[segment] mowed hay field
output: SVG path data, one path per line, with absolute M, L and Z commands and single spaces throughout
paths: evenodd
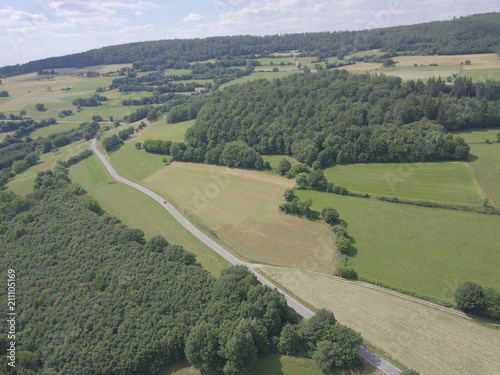
M 221 270 L 230 264 L 194 237 L 184 228 L 159 204 L 144 194 L 128 186 L 115 182 L 95 156 L 91 156 L 70 168 L 70 177 L 74 183 L 78 183 L 86 189 L 88 193 L 94 197 L 107 212 L 119 218 L 125 224 L 132 228 L 142 229 L 148 239 L 156 235 L 163 235 L 171 244 L 180 244 L 187 250 L 196 254 L 198 262 L 206 269 L 216 275 L 220 274 Z
M 302 199 L 312 198 L 313 202 L 312 208 L 318 211 L 327 206 L 334 207 L 348 224 L 348 232 L 354 239 L 354 245 L 357 251 L 350 259 L 351 264 L 360 275 L 452 302 L 454 291 L 459 284 L 468 281 L 474 281 L 482 285 L 497 288 L 500 283 L 500 259 L 498 255 L 500 239 L 500 216 L 413 206 L 311 191 L 299 191 L 295 194 Z
M 479 205 L 484 196 L 474 174 L 466 162 L 444 162 L 442 163 L 387 163 L 381 164 L 375 163 L 363 164 L 338 165 L 325 169 L 325 175 L 329 181 L 352 190 L 365 193 L 423 200 L 465 204 Z
M 259 267 L 266 275 L 276 281 L 298 297 L 317 308 L 326 308 L 332 310 L 339 321 L 360 332 L 367 341 L 376 344 L 379 349 L 406 366 L 417 370 L 423 375 L 480 375 L 500 373 L 500 330 L 481 325 L 465 318 L 458 317 L 446 312 L 378 290 L 326 276 L 302 271 L 272 267 Z
M 326 224 L 284 214 L 277 207 L 284 202 L 283 193 L 285 189 L 293 186 L 295 182 L 270 173 L 246 170 L 241 170 L 209 165 L 186 163 L 174 163 L 162 169 L 142 181 L 143 185 L 153 190 L 171 203 L 193 222 L 215 237 L 222 244 L 230 249 L 243 260 L 261 263 L 313 270 L 319 272 L 332 273 L 336 261 L 332 231 Z

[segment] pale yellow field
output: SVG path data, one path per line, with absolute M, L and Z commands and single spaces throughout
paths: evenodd
M 458 317 L 437 309 L 354 283 L 339 280 L 330 276 L 274 267 L 259 267 L 264 273 L 300 298 L 316 308 L 326 308 L 332 310 L 339 321 L 360 332 L 365 340 L 376 345 L 381 351 L 410 368 L 417 370 L 423 375 L 480 375 L 500 373 L 500 330 L 484 326 L 465 318 Z
M 161 169 L 142 181 L 143 185 L 163 196 L 194 222 L 216 237 L 218 241 L 230 249 L 243 260 L 259 263 L 291 267 L 329 273 L 333 271 L 336 259 L 333 241 L 333 232 L 326 224 L 284 214 L 278 210 L 279 204 L 284 203 L 283 193 L 285 189 L 293 186 L 295 182 L 270 173 L 246 170 L 231 169 L 217 166 L 186 163 L 173 163 L 172 165 Z
M 492 53 L 489 54 L 452 55 L 447 55 L 415 56 L 398 56 L 393 58 L 393 60 L 399 62 L 395 65 L 398 67 L 411 66 L 415 64 L 422 65 L 428 65 L 434 63 L 441 65 L 460 65 L 463 61 L 463 70 L 488 69 L 492 69 L 496 68 L 500 69 L 500 55 Z M 465 65 L 465 60 L 470 60 L 472 65 Z

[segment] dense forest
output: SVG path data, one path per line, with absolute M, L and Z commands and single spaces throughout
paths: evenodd
M 301 162 L 322 167 L 336 163 L 467 160 L 469 147 L 460 137 L 455 138 L 448 132 L 459 129 L 492 127 L 500 121 L 500 85 L 496 82 L 473 83 L 469 78 L 457 78 L 452 86 L 439 79 L 403 83 L 399 77 L 375 76 L 364 74 L 351 74 L 345 71 L 336 70 L 308 74 L 292 75 L 283 79 L 259 80 L 229 87 L 221 92 L 214 92 L 201 108 L 195 101 L 183 105 L 183 113 L 196 113 L 196 124 L 186 132 L 186 143 L 172 143 L 169 149 L 153 144 L 152 152 L 170 154 L 174 160 L 202 162 L 259 169 L 264 166 L 259 154 L 283 154 L 292 155 Z
M 0 191 L 0 257 L 15 280 L 16 294 L 14 308 L 18 313 L 10 340 L 4 335 L 0 337 L 0 349 L 3 353 L 15 351 L 16 369 L 8 365 L 8 355 L 0 356 L 1 373 L 22 375 L 43 374 L 102 375 L 151 374 L 185 357 L 201 370 L 219 370 L 228 375 L 245 375 L 261 356 L 278 351 L 285 354 L 312 356 L 319 367 L 325 371 L 358 363 L 357 347 L 363 342 L 359 334 L 337 323 L 332 313 L 324 310 L 304 324 L 298 325 L 299 317 L 287 304 L 284 296 L 269 287 L 261 285 L 248 269 L 242 266 L 227 268 L 218 280 L 201 268 L 193 254 L 159 236 L 146 240 L 143 231 L 128 228 L 116 218 L 104 212 L 95 199 L 88 195 L 82 187 L 71 183 L 66 167 L 89 155 L 89 151 L 65 163 L 59 163 L 55 170 L 40 172 L 35 180 L 34 192 L 26 197 L 19 197 L 8 191 Z M 334 348 L 336 355 L 333 359 L 325 356 Z
M 153 70 L 160 68 L 186 68 L 189 62 L 202 61 L 210 59 L 220 59 L 226 55 L 242 57 L 266 56 L 275 51 L 299 50 L 303 55 L 317 56 L 321 59 L 351 52 L 373 49 L 381 49 L 394 55 L 399 52 L 430 55 L 435 54 L 497 53 L 500 49 L 500 39 L 498 33 L 498 25 L 500 21 L 500 13 L 489 13 L 465 17 L 449 21 L 440 21 L 408 26 L 402 26 L 380 29 L 356 31 L 306 33 L 263 36 L 233 36 L 183 40 L 179 39 L 135 43 L 106 47 L 60 57 L 53 57 L 28 63 L 0 68 L 0 75 L 9 76 L 64 67 L 81 67 L 104 64 L 133 63 L 136 69 Z

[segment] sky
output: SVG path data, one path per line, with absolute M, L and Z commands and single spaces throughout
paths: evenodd
M 59 56 L 105 46 L 140 41 L 183 38 L 200 38 L 212 36 L 250 34 L 263 35 L 306 32 L 371 29 L 449 19 L 473 14 L 500 11 L 500 2 L 496 0 L 256 0 L 150 0 L 146 1 L 130 0 L 0 0 L 0 67 L 55 56 Z

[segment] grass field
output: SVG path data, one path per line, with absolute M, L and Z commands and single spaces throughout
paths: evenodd
M 106 211 L 117 217 L 132 228 L 139 228 L 145 233 L 147 238 L 160 234 L 164 236 L 170 243 L 179 244 L 197 255 L 197 260 L 207 270 L 219 276 L 221 270 L 229 265 L 227 262 L 194 237 L 185 229 L 160 205 L 146 195 L 127 186 L 113 181 L 96 157 L 93 156 L 70 168 L 70 177 L 74 183 L 82 185 L 101 205 Z
M 151 126 L 140 136 L 135 140 L 142 142 L 147 139 L 156 139 L 169 140 L 173 142 L 180 142 L 184 141 L 184 137 L 187 130 L 194 125 L 195 121 L 196 120 L 192 120 L 173 124 L 167 124 L 164 119 L 160 122 L 158 122 Z
M 284 158 L 288 160 L 292 164 L 298 163 L 299 162 L 295 159 L 289 156 L 285 155 L 263 155 L 263 157 L 264 161 L 268 161 L 270 164 L 272 168 L 277 168 L 282 160 Z
M 323 373 L 316 367 L 311 359 L 276 355 L 271 355 L 261 359 L 257 365 L 249 372 L 249 375 L 322 375 Z M 187 361 L 183 361 L 155 375 L 222 375 L 221 373 L 211 372 L 201 372 L 192 366 Z M 362 368 L 358 368 L 351 370 L 340 370 L 336 371 L 331 375 L 374 375 L 383 374 L 367 363 Z
M 500 373 L 500 331 L 448 313 L 374 289 L 321 275 L 274 267 L 261 267 L 267 275 L 300 298 L 318 308 L 326 308 L 332 310 L 339 321 L 360 332 L 365 340 L 375 344 L 381 351 L 410 368 L 416 369 L 423 375 L 441 375 L 458 374 L 479 375 Z
M 144 149 L 136 150 L 135 146 L 135 142 L 127 142 L 118 150 L 110 154 L 109 158 L 114 167 L 122 176 L 134 181 L 140 181 L 160 169 L 166 167 L 162 160 L 165 156 L 163 155 L 158 155 L 145 152 Z
M 70 157 L 78 154 L 86 149 L 90 149 L 90 141 L 78 141 L 58 149 L 49 153 L 40 155 L 40 162 L 36 165 L 30 168 L 17 176 L 7 184 L 7 188 L 18 194 L 25 195 L 33 192 L 33 184 L 38 172 L 50 169 L 53 170 L 58 160 L 59 161 L 64 161 L 70 158 Z
M 472 129 L 463 131 L 453 132 L 454 137 L 460 136 L 467 142 L 484 142 L 488 139 L 492 142 L 498 141 L 498 134 L 500 134 L 500 128 L 491 128 L 489 129 Z
M 271 80 L 274 78 L 282 78 L 287 76 L 291 74 L 297 73 L 301 74 L 303 72 L 300 70 L 287 70 L 289 71 L 271 72 L 255 72 L 248 76 L 244 76 L 231 81 L 224 84 L 220 86 L 220 89 L 224 89 L 224 88 L 235 84 L 244 83 L 260 79 L 266 79 Z
M 313 198 L 313 208 L 318 211 L 327 206 L 334 207 L 339 213 L 341 218 L 347 222 L 349 234 L 354 238 L 356 251 L 349 260 L 360 275 L 452 302 L 454 289 L 461 283 L 472 280 L 484 286 L 496 287 L 500 286 L 498 247 L 500 240 L 500 216 L 488 215 L 457 211 L 411 206 L 380 201 L 311 191 L 297 191 L 296 194 L 303 199 Z
M 500 143 L 496 143 L 492 144 L 471 144 L 471 149 L 470 153 L 473 160 L 471 163 L 473 169 L 479 182 L 489 198 L 495 205 L 500 207 Z
M 284 202 L 283 190 L 294 185 L 293 181 L 268 173 L 244 170 L 208 165 L 185 163 L 174 163 L 169 166 L 161 169 L 149 177 L 142 181 L 143 185 L 158 193 L 187 215 L 193 222 L 218 239 L 220 243 L 232 250 L 237 256 L 246 261 L 314 270 L 320 272 L 332 272 L 336 259 L 333 244 L 333 233 L 327 225 L 284 214 L 278 210 L 278 205 Z
M 379 164 L 375 163 L 365 164 L 337 165 L 325 170 L 325 175 L 329 181 L 354 191 L 363 192 L 373 194 L 415 199 L 465 204 L 480 205 L 483 197 L 481 189 L 468 163 L 460 162 L 444 162 L 442 163 L 395 163 Z
M 46 127 L 38 129 L 31 134 L 30 137 L 34 139 L 38 138 L 39 137 L 46 137 L 52 134 L 54 134 L 67 131 L 75 128 L 79 128 L 80 122 L 73 122 L 69 123 L 63 122 L 59 120 L 58 124 L 53 125 Z
M 500 68 L 495 68 L 497 69 L 489 69 L 467 70 L 462 70 L 459 75 L 461 76 L 473 78 L 472 79 L 473 82 L 477 82 L 481 81 L 483 82 L 487 80 L 500 81 Z

